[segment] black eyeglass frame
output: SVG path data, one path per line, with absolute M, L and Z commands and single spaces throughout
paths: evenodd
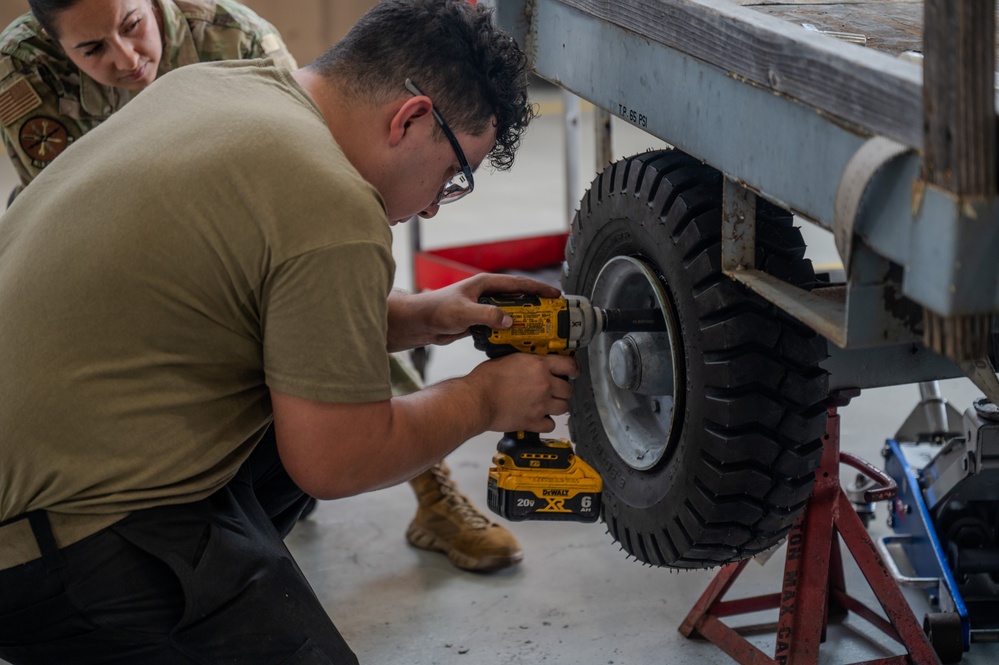
M 452 131 L 431 101 L 431 112 L 449 141 L 458 159 L 461 171 L 446 182 L 443 187 L 436 203 L 442 205 L 459 200 L 473 191 L 474 187 L 474 180 L 471 168 L 460 145 Z M 405 82 L 406 89 L 413 94 L 419 96 L 427 96 L 411 81 L 408 77 Z M 459 175 L 463 176 L 468 184 L 467 188 L 452 184 Z

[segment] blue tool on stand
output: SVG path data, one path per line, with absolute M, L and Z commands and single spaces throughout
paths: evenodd
M 898 491 L 888 521 L 895 534 L 879 538 L 877 545 L 892 574 L 900 585 L 923 589 L 932 609 L 924 617 L 924 629 L 943 663 L 958 662 L 973 642 L 999 641 L 999 407 L 984 398 L 976 401 L 963 415 L 941 397 L 937 381 L 920 383 L 922 400 L 893 439 L 888 440 L 884 451 L 886 472 L 898 484 Z

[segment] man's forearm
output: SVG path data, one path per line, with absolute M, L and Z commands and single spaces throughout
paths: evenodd
M 279 450 L 286 468 L 300 488 L 318 498 L 337 498 L 384 487 L 406 480 L 440 460 L 467 439 L 485 431 L 551 431 L 555 426 L 550 416 L 566 413 L 572 386 L 561 377 L 578 377 L 578 365 L 573 358 L 556 355 L 517 354 L 479 364 L 466 376 L 439 383 L 406 396 L 375 402 L 358 404 L 318 402 L 271 391 Z
M 387 305 L 388 318 L 387 341 L 387 350 L 391 353 L 408 350 L 425 344 L 419 336 L 422 332 L 425 338 L 426 334 L 419 322 L 418 301 L 413 300 L 416 296 L 401 290 L 393 289 L 388 296 Z
M 377 403 L 359 404 L 326 404 L 285 396 L 276 396 L 274 400 L 278 444 L 282 459 L 291 476 L 303 490 L 318 498 L 328 499 L 344 497 L 393 485 L 409 479 L 437 462 L 469 438 L 488 429 L 492 418 L 490 401 L 484 396 L 483 387 L 475 378 L 467 376 L 443 382 L 408 395 Z
M 384 437 L 377 442 L 383 452 L 382 459 L 392 460 L 390 464 L 362 465 L 356 470 L 356 493 L 390 486 L 409 480 L 439 461 L 470 438 L 488 430 L 492 418 L 489 400 L 482 398 L 478 389 L 472 386 L 468 376 L 449 380 L 391 400 L 391 415 Z

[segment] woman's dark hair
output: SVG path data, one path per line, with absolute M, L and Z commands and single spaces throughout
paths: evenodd
M 405 81 L 408 77 L 429 97 L 452 128 L 479 136 L 488 129 L 490 119 L 495 115 L 497 143 L 487 157 L 494 169 L 505 170 L 511 167 L 522 135 L 536 111 L 527 96 L 527 58 L 513 39 L 493 25 L 491 8 L 470 5 L 466 0 L 383 0 L 360 19 L 343 39 L 308 66 L 327 78 L 334 78 L 345 92 L 371 103 L 380 103 L 405 93 Z
M 62 11 L 71 7 L 79 2 L 79 0 L 27 0 L 32 13 L 43 29 L 54 39 L 58 39 L 54 26 L 55 16 Z

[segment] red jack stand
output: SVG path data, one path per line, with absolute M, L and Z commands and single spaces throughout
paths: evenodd
M 863 665 L 939 665 L 939 660 L 897 585 L 888 572 L 862 522 L 840 485 L 839 464 L 846 463 L 879 483 L 884 489 L 871 490 L 863 499 L 870 502 L 891 498 L 898 491 L 892 479 L 862 460 L 839 450 L 839 418 L 835 407 L 830 407 L 822 463 L 816 474 L 816 483 L 804 513 L 788 535 L 782 591 L 777 593 L 731 601 L 722 600 L 749 560 L 724 566 L 685 619 L 679 630 L 686 637 L 704 637 L 743 665 L 813 665 L 818 663 L 820 643 L 824 641 L 830 614 L 840 618 L 852 611 L 908 649 L 908 653 L 864 662 Z M 772 659 L 746 640 L 739 632 L 723 623 L 719 618 L 779 608 L 778 622 L 767 627 L 776 631 L 775 655 Z M 846 593 L 840 537 L 853 556 L 887 616 L 888 621 Z M 738 628 L 743 632 L 756 632 L 764 626 Z

